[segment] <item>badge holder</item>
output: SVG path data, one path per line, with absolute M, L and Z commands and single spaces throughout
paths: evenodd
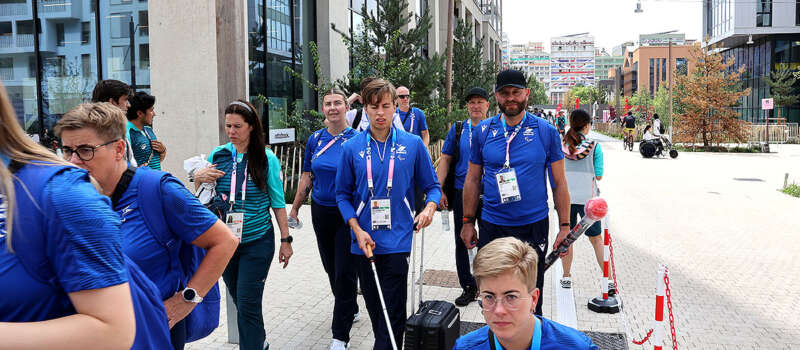
M 384 230 L 389 231 L 391 230 L 391 201 L 389 197 L 376 197 L 370 200 L 371 220 L 372 231 Z
M 513 168 L 503 168 L 496 175 L 499 193 L 501 198 L 501 203 L 503 204 L 516 202 L 521 200 L 521 196 L 518 184 L 516 173 Z

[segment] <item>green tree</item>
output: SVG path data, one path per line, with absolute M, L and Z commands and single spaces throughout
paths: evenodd
M 459 21 L 455 31 L 453 63 L 453 84 L 452 93 L 454 106 L 463 106 L 464 97 L 472 87 L 479 86 L 491 92 L 497 72 L 497 64 L 493 61 L 485 61 L 483 58 L 483 38 L 478 38 L 473 45 L 473 26 L 471 22 Z M 494 98 L 492 94 L 489 99 L 493 102 Z
M 798 80 L 789 69 L 785 68 L 771 72 L 771 76 L 762 78 L 767 85 L 771 87 L 770 97 L 773 98 L 778 112 L 777 116 L 780 117 L 782 107 L 787 107 L 797 103 L 800 98 L 797 93 L 794 93 L 794 85 Z
M 654 102 L 650 95 L 647 91 L 639 89 L 634 95 L 629 98 L 629 103 L 632 107 L 632 111 L 635 113 L 642 113 L 647 112 L 648 115 L 652 115 L 654 107 Z
M 351 28 L 348 33 L 340 32 L 342 38 L 350 50 L 352 59 L 350 72 L 344 80 L 337 81 L 337 85 L 345 87 L 350 91 L 357 91 L 362 79 L 366 77 L 375 76 L 387 79 L 397 86 L 404 85 L 411 90 L 413 102 L 419 107 L 428 107 L 435 102 L 435 93 L 444 78 L 444 57 L 438 54 L 427 58 L 423 53 L 427 46 L 428 31 L 432 25 L 428 10 L 412 24 L 413 16 L 408 10 L 408 0 L 386 0 L 381 2 L 375 11 L 368 12 L 365 3 L 361 9 L 363 20 L 363 27 Z
M 527 82 L 527 86 L 530 90 L 530 93 L 528 101 L 528 105 L 547 104 L 549 103 L 549 99 L 547 95 L 547 90 L 544 84 L 537 79 L 533 73 L 528 78 Z

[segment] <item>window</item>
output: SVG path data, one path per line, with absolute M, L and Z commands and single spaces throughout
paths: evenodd
M 130 11 L 125 13 L 114 13 L 109 16 L 111 29 L 111 36 L 113 39 L 128 38 L 130 37 L 130 21 L 132 20 Z
M 56 26 L 56 36 L 57 46 L 64 46 L 65 44 L 65 32 L 64 23 L 57 23 Z
M 686 58 L 677 58 L 676 61 L 676 74 L 681 75 L 688 75 L 688 63 Z
M 149 11 L 139 11 L 139 16 L 138 31 L 140 36 L 148 36 L 149 34 L 148 25 L 149 27 L 148 12 Z
M 13 57 L 4 57 L 0 59 L 0 80 L 6 81 L 14 79 L 13 74 Z
M 128 71 L 130 68 L 130 53 L 129 46 L 113 46 L 111 51 L 110 64 L 110 68 L 112 72 L 119 72 Z
M 796 26 L 800 26 L 800 0 L 798 0 L 796 3 L 796 9 L 795 13 L 796 21 Z
M 654 92 L 654 79 L 655 61 L 652 57 L 649 60 L 649 91 L 652 96 Z
M 91 55 L 89 54 L 82 54 L 81 57 L 81 68 L 82 76 L 85 78 L 91 78 L 92 76 L 92 64 Z
M 757 16 L 756 21 L 757 27 L 770 27 L 772 24 L 772 0 L 757 0 L 756 7 L 757 12 L 756 14 Z
M 149 70 L 150 68 L 149 53 L 149 44 L 143 44 L 139 45 L 139 69 L 145 70 Z
M 82 22 L 81 25 L 81 43 L 82 45 L 86 45 L 90 43 L 91 39 L 91 23 L 89 22 Z
M 661 79 L 662 81 L 666 81 L 667 79 L 666 58 L 662 58 L 661 61 Z

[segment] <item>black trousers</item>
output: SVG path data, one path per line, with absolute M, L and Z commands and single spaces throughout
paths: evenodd
M 506 226 L 496 225 L 485 221 L 480 221 L 479 226 L 480 227 L 478 245 L 479 249 L 495 239 L 505 237 L 515 237 L 528 243 L 535 248 L 538 255 L 537 274 L 537 279 L 536 286 L 540 291 L 540 295 L 535 310 L 535 315 L 542 315 L 542 307 L 544 276 L 544 260 L 548 247 L 549 222 L 548 217 L 531 224 L 519 226 Z
M 182 350 L 184 349 L 187 336 L 186 319 L 184 318 L 173 326 L 170 330 L 170 339 L 174 350 Z
M 402 348 L 404 330 L 407 318 L 406 314 L 408 261 L 409 253 L 387 254 L 375 255 L 375 262 L 380 283 L 392 329 L 398 348 Z M 364 255 L 357 255 L 359 278 L 363 296 L 370 318 L 375 340 L 373 350 L 387 350 L 392 349 L 391 343 L 372 269 L 369 261 Z
M 355 258 L 350 252 L 351 237 L 349 228 L 344 221 L 337 207 L 324 206 L 312 201 L 311 209 L 312 217 L 312 223 L 316 236 L 318 248 L 323 267 L 328 276 L 330 286 L 335 299 L 332 323 L 331 327 L 333 338 L 347 343 L 350 339 L 350 331 L 352 327 L 354 316 L 358 311 L 358 307 L 356 299 L 357 281 L 357 270 L 355 266 Z
M 463 225 L 463 191 L 456 189 L 455 194 L 455 198 L 449 198 L 450 207 L 453 209 L 454 219 L 455 257 L 457 272 L 461 288 L 466 289 L 472 287 L 477 288 L 476 282 L 470 271 L 469 259 L 468 252 L 460 236 Z M 476 218 L 480 216 L 481 205 L 480 200 L 475 215 Z

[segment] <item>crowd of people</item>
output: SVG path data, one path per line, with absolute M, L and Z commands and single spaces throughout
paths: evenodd
M 469 116 L 452 124 L 444 142 L 441 159 L 435 169 L 427 148 L 430 139 L 425 112 L 411 105 L 411 90 L 378 77 L 363 79 L 360 91 L 349 95 L 337 88 L 322 92 L 321 107 L 326 127 L 313 132 L 307 141 L 298 191 L 287 214 L 279 160 L 267 146 L 258 110 L 246 100 L 234 100 L 224 109 L 225 131 L 230 142 L 212 149 L 208 157 L 209 165 L 190 174 L 195 189 L 212 184 L 216 194 L 203 204 L 176 178 L 160 169 L 168 150 L 152 129 L 156 98 L 144 92 L 132 93 L 128 85 L 111 79 L 97 84 L 91 102 L 74 107 L 55 124 L 62 158 L 32 141 L 20 128 L 5 92 L 0 92 L 0 266 L 0 283 L 19 286 L 0 301 L 0 338 L 9 339 L 0 348 L 63 348 L 182 349 L 186 343 L 208 334 L 195 320 L 219 316 L 218 280 L 222 277 L 236 307 L 241 349 L 269 349 L 262 312 L 265 284 L 279 235 L 278 262 L 285 268 L 293 254 L 289 222 L 299 222 L 299 209 L 311 196 L 311 218 L 319 253 L 335 301 L 331 324 L 331 349 L 348 349 L 352 324 L 361 317 L 357 300 L 359 285 L 372 325 L 376 349 L 392 349 L 392 337 L 401 345 L 405 329 L 409 262 L 413 234 L 429 226 L 437 210 L 454 211 L 455 263 L 462 292 L 454 303 L 463 307 L 477 300 L 488 325 L 459 339 L 456 349 L 522 349 L 543 343 L 558 348 L 596 349 L 586 335 L 542 317 L 544 259 L 549 247 L 556 248 L 576 224 L 586 201 L 599 193 L 596 182 L 604 176 L 601 146 L 587 137 L 592 120 L 584 110 L 574 110 L 567 119 L 562 110 L 556 116 L 526 112 L 529 92 L 523 72 L 507 69 L 497 75 L 494 94 L 500 113 L 489 118 L 490 94 L 480 86 L 470 90 L 464 101 Z M 564 254 L 561 288 L 571 288 L 571 249 Z M 553 194 L 558 232 L 550 245 L 549 192 Z M 597 226 L 587 233 L 602 267 L 602 246 Z M 477 249 L 471 272 L 468 251 Z M 373 278 L 370 256 L 374 258 L 378 281 Z M 350 109 L 357 101 L 364 107 Z

